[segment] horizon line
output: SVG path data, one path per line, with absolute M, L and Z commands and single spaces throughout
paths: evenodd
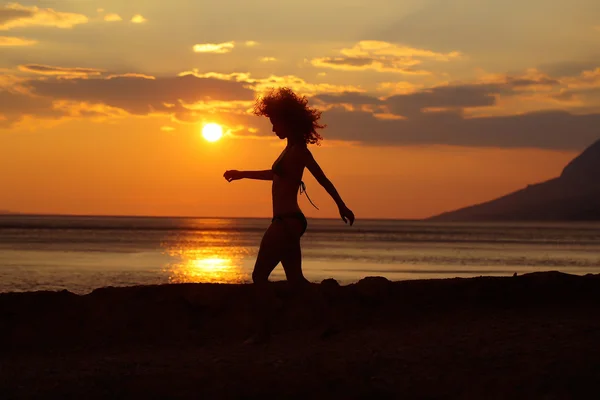
M 5 210 L 0 210 L 0 217 L 13 216 L 34 216 L 57 217 L 94 217 L 117 218 L 162 218 L 166 219 L 171 218 L 175 219 L 176 218 L 183 219 L 187 218 L 194 219 L 269 219 L 273 217 L 269 216 L 254 217 L 248 216 L 205 216 L 183 215 L 142 215 L 120 214 L 76 214 L 54 213 L 36 213 L 16 212 Z M 424 221 L 428 218 L 383 218 L 369 217 L 367 218 L 362 218 L 359 220 L 376 220 L 399 221 L 409 221 L 413 222 L 420 221 Z M 336 220 L 342 218 L 326 217 L 307 217 L 311 219 L 326 220 Z

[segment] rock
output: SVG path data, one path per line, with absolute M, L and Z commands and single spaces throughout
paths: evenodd
M 361 298 L 368 301 L 373 302 L 373 301 L 377 302 L 388 295 L 391 287 L 391 282 L 387 278 L 383 277 L 367 277 L 362 279 L 354 285 L 356 290 Z

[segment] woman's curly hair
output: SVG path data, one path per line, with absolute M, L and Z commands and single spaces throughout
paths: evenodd
M 264 116 L 281 121 L 288 126 L 294 131 L 302 134 L 306 144 L 315 144 L 320 145 L 320 142 L 323 138 L 316 130 L 327 127 L 318 123 L 322 112 L 308 106 L 308 99 L 304 96 L 297 96 L 291 89 L 286 87 L 276 89 L 272 89 L 266 94 L 258 98 L 254 106 L 254 114 L 258 116 Z

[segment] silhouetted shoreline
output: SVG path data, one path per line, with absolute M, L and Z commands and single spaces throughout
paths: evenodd
M 594 393 L 600 377 L 600 274 L 580 276 L 548 272 L 511 277 L 490 277 L 391 282 L 384 278 L 368 278 L 344 287 L 329 279 L 319 286 L 340 317 L 342 332 L 327 339 L 320 338 L 317 323 L 319 313 L 288 293 L 286 282 L 274 283 L 280 302 L 276 316 L 279 326 L 268 345 L 243 345 L 250 330 L 251 285 L 186 284 L 97 289 L 86 296 L 65 292 L 0 293 L 0 398 L 78 397 L 83 398 L 129 397 L 252 398 L 260 396 L 284 398 L 355 398 L 368 395 L 410 398 L 572 398 Z

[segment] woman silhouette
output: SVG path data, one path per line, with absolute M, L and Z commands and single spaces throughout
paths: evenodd
M 269 117 L 273 132 L 281 139 L 287 139 L 287 145 L 270 169 L 261 171 L 247 171 L 229 170 L 224 173 L 224 178 L 229 182 L 242 179 L 272 180 L 272 196 L 273 216 L 272 221 L 262 239 L 252 275 L 253 281 L 260 294 L 266 295 L 266 285 L 272 271 L 281 262 L 288 282 L 296 289 L 306 287 L 311 283 L 303 276 L 300 240 L 307 228 L 307 221 L 298 204 L 298 191 L 305 192 L 305 186 L 301 178 L 306 167 L 336 202 L 343 222 L 353 225 L 355 218 L 353 212 L 346 206 L 333 184 L 326 176 L 308 148 L 308 144 L 318 144 L 322 138 L 316 130 L 326 127 L 317 123 L 321 116 L 321 112 L 308 106 L 307 97 L 300 97 L 288 88 L 272 89 L 263 97 L 259 98 L 254 107 L 254 115 Z

